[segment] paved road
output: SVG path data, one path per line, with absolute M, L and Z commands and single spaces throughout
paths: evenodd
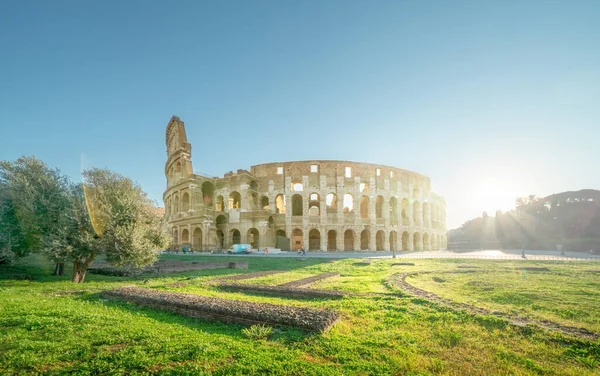
M 452 251 L 419 252 L 415 251 L 411 252 L 396 252 L 396 258 L 456 258 L 481 259 L 500 259 L 522 260 L 521 254 L 521 250 L 479 250 L 477 251 L 464 251 L 460 252 Z M 581 252 L 566 252 L 563 257 L 559 251 L 525 250 L 526 259 L 531 260 L 562 260 L 585 261 L 600 261 L 600 255 Z M 312 251 L 307 253 L 306 257 L 313 258 L 388 258 L 392 258 L 392 252 L 387 251 L 335 252 L 319 252 Z M 211 256 L 233 256 L 256 257 L 299 257 L 296 252 L 282 252 L 280 253 L 271 253 L 267 256 L 263 254 L 238 255 L 220 254 L 201 253 L 202 255 Z

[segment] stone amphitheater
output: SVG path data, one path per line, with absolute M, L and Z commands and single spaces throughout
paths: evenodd
M 172 249 L 184 248 L 196 251 L 226 249 L 235 244 L 251 244 L 254 249 L 274 248 L 284 250 L 356 251 L 360 250 L 387 251 L 439 250 L 446 248 L 446 206 L 444 198 L 432 192 L 430 177 L 391 166 L 345 161 L 315 160 L 269 163 L 252 166 L 249 171 L 241 169 L 218 178 L 195 173 L 192 166 L 192 148 L 187 139 L 183 121 L 174 115 L 168 123 L 166 134 L 167 160 L 165 167 L 167 188 L 163 196 L 166 217 L 172 236 Z

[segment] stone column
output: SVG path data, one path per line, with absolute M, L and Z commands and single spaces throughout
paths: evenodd
M 345 250 L 344 237 L 345 230 L 344 229 L 341 225 L 337 227 L 341 230 L 336 230 L 336 250 L 339 251 L 343 251 Z

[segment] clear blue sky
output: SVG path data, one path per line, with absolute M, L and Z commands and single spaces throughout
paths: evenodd
M 81 165 L 110 168 L 135 179 L 158 202 L 164 189 L 165 127 L 172 114 L 185 121 L 196 171 L 214 175 L 264 162 L 305 159 L 344 159 L 393 165 L 430 175 L 434 190 L 447 197 L 449 229 L 485 210 L 508 209 L 516 196 L 600 187 L 600 1 L 267 1 L 0 1 L 0 160 L 15 159 L 21 155 L 35 155 L 78 180 Z

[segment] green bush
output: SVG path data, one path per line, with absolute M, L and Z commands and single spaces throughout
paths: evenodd
M 248 328 L 242 329 L 242 333 L 248 338 L 258 340 L 262 340 L 266 339 L 271 335 L 272 331 L 272 327 L 267 326 L 263 325 L 253 325 Z

